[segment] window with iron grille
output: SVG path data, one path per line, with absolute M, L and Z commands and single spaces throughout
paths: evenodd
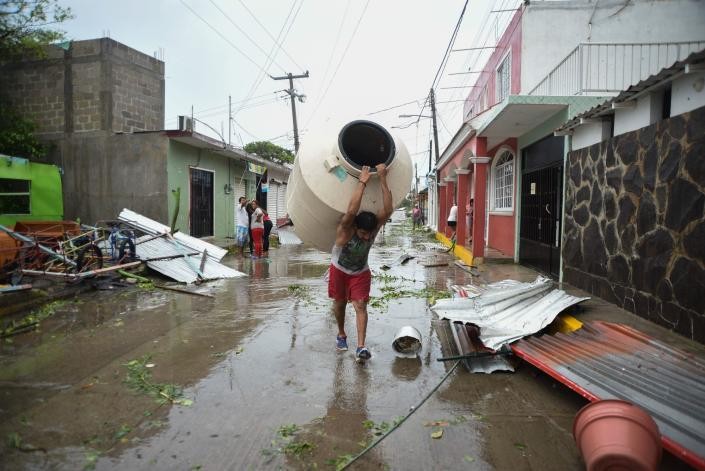
M 510 63 L 511 54 L 508 54 L 503 61 L 497 70 L 497 82 L 496 87 L 497 103 L 503 101 L 510 93 L 511 61 Z
M 0 178 L 0 214 L 31 214 L 30 195 L 30 180 L 8 179 Z
M 513 206 L 514 156 L 509 152 L 505 150 L 495 162 L 493 169 L 493 185 L 494 189 L 493 202 L 493 209 L 499 211 L 513 210 Z

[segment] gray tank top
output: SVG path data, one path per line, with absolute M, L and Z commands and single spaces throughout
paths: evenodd
M 370 249 L 374 241 L 374 236 L 377 234 L 372 234 L 369 240 L 366 241 L 358 237 L 356 232 L 351 239 L 342 247 L 335 245 L 332 250 L 332 257 L 331 261 L 334 266 L 347 274 L 354 275 L 361 273 L 369 269 L 367 262 Z

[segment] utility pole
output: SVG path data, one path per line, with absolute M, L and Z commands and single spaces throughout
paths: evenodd
M 229 102 L 228 111 L 229 117 L 228 121 L 229 125 L 228 140 L 228 146 L 232 145 L 231 144 L 231 137 L 232 131 L 231 133 L 232 116 L 231 97 L 229 94 Z
M 427 175 L 429 175 L 431 173 L 432 165 L 432 142 L 433 141 L 429 140 L 429 156 L 428 171 Z
M 434 139 L 435 144 L 436 162 L 440 159 L 439 149 L 437 127 L 436 116 L 435 95 L 432 87 L 430 90 L 430 102 L 432 114 L 432 120 Z
M 295 152 L 298 152 L 299 146 L 299 141 L 297 119 L 295 102 L 297 98 L 303 103 L 306 96 L 297 94 L 293 86 L 293 79 L 298 78 L 309 78 L 309 73 L 307 70 L 304 74 L 298 75 L 293 75 L 289 72 L 286 76 L 276 77 L 270 75 L 270 78 L 274 80 L 282 80 L 289 79 L 289 89 L 284 90 L 291 98 L 294 139 Z
M 415 203 L 418 199 L 418 185 L 419 181 L 418 176 L 418 164 L 414 163 L 415 189 L 414 191 L 415 195 Z

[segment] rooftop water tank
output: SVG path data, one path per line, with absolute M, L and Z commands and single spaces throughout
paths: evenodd
M 362 166 L 369 165 L 373 174 L 365 189 L 360 209 L 377 213 L 383 208 L 382 193 L 374 166 L 384 162 L 388 168 L 387 182 L 392 194 L 393 206 L 397 207 L 410 191 L 412 176 L 412 162 L 404 144 L 392 136 L 382 125 L 366 120 L 356 120 L 331 131 L 308 136 L 300 148 L 287 186 L 286 205 L 296 233 L 301 239 L 322 251 L 330 251 L 335 242 L 336 228 L 342 216 L 346 212 L 351 196 L 357 185 Z

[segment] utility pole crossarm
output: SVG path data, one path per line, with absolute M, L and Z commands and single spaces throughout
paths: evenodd
M 294 136 L 294 140 L 295 152 L 298 152 L 299 146 L 299 141 L 297 119 L 295 102 L 297 97 L 302 97 L 303 95 L 297 95 L 293 86 L 293 79 L 298 78 L 309 78 L 309 71 L 306 71 L 304 74 L 296 75 L 289 73 L 286 76 L 276 77 L 270 75 L 270 78 L 274 80 L 289 80 L 289 89 L 283 90 L 290 96 L 292 108 L 292 113 Z

